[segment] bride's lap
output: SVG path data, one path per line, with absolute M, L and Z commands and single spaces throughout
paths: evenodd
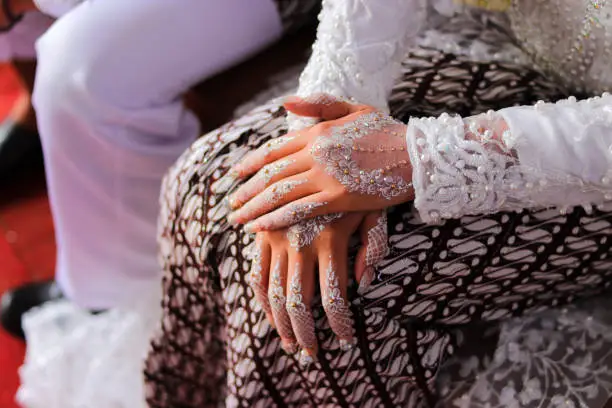
M 449 221 L 443 226 L 426 226 L 417 221 L 410 203 L 390 210 L 388 223 L 391 254 L 380 264 L 376 280 L 364 297 L 357 297 L 352 286 L 353 311 L 356 315 L 358 344 L 354 352 L 342 353 L 326 322 L 320 303 L 314 306 L 321 349 L 320 362 L 305 369 L 298 366 L 296 358 L 282 353 L 278 337 L 270 328 L 245 279 L 250 266 L 246 257 L 253 238 L 225 221 L 228 211 L 222 200 L 236 186 L 224 184 L 224 174 L 249 151 L 286 132 L 283 108 L 271 103 L 201 138 L 180 158 L 164 180 L 160 221 L 160 258 L 165 270 L 162 329 L 152 342 L 146 369 L 148 400 L 152 406 L 209 406 L 221 401 L 238 406 L 269 406 L 281 402 L 293 405 L 332 403 L 342 407 L 352 399 L 370 398 L 372 406 L 385 406 L 426 396 L 441 362 L 454 350 L 454 337 L 445 327 L 480 320 L 496 320 L 572 301 L 577 296 L 594 294 L 608 284 L 605 259 L 592 265 L 588 260 L 607 255 L 606 230 L 592 232 L 592 222 L 612 224 L 612 218 L 603 211 L 588 219 L 579 209 L 570 217 L 549 211 L 519 214 L 500 214 Z M 405 63 L 402 80 L 396 85 L 392 99 L 393 114 L 404 119 L 413 114 L 438 114 L 447 109 L 466 115 L 490 109 L 563 97 L 562 93 L 539 74 L 523 67 L 470 63 L 445 55 L 442 63 L 430 63 L 437 51 L 422 50 L 412 57 L 420 60 L 420 64 Z M 453 83 L 463 90 L 450 95 L 442 85 Z

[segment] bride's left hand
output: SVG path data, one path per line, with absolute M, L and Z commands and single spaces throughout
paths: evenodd
M 318 279 L 321 291 L 323 307 L 330 327 L 337 337 L 341 348 L 350 349 L 355 342 L 353 318 L 347 294 L 349 275 L 348 247 L 351 236 L 359 229 L 362 244 L 355 259 L 355 278 L 359 285 L 358 293 L 364 293 L 374 279 L 374 267 L 386 256 L 388 249 L 386 213 L 377 211 L 368 213 L 356 212 L 347 215 L 335 214 L 320 217 L 295 225 L 288 229 L 257 233 L 252 254 L 252 265 L 249 275 L 249 283 L 256 298 L 272 327 L 278 331 L 283 349 L 292 355 L 302 348 L 300 362 L 307 363 L 316 358 L 318 346 L 313 313 L 311 308 L 317 279 L 316 266 L 318 265 Z
M 368 106 L 350 104 L 324 95 L 312 100 L 293 97 L 285 101 L 285 106 L 289 111 L 299 115 L 321 118 L 342 118 L 323 122 L 306 129 L 291 133 L 268 143 L 261 148 L 247 155 L 232 171 L 233 177 L 244 178 L 257 173 L 229 198 L 229 204 L 234 211 L 229 217 L 230 222 L 236 224 L 248 223 L 245 228 L 249 233 L 277 229 L 293 225 L 303 220 L 330 213 L 380 210 L 412 199 L 413 195 L 411 180 L 412 171 L 405 141 L 406 125 Z

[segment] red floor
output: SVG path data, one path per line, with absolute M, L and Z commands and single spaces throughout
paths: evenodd
M 14 179 L 7 185 L 0 185 L 0 294 L 10 288 L 29 281 L 52 277 L 55 259 L 52 223 L 46 193 L 42 168 L 20 168 Z M 0 408 L 13 408 L 18 406 L 14 403 L 14 395 L 18 385 L 17 370 L 23 359 L 24 348 L 23 344 L 11 338 L 0 330 Z M 0 121 L 7 115 L 16 99 L 20 94 L 20 88 L 12 71 L 6 66 L 0 64 Z

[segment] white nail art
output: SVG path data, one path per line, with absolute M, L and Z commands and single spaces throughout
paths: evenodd
M 307 350 L 301 350 L 300 355 L 300 359 L 299 361 L 301 366 L 305 367 L 316 361 L 316 357 L 311 355 Z
M 303 301 L 303 295 L 301 269 L 301 265 L 297 264 L 293 275 L 289 289 L 286 308 L 291 320 L 294 332 L 298 341 L 303 348 L 314 350 L 317 348 L 317 341 L 315 331 L 314 318 L 310 309 Z
M 283 136 L 269 141 L 264 144 L 261 149 L 262 149 L 263 154 L 267 156 L 270 152 L 277 150 L 281 148 L 294 139 L 294 136 Z
M 366 268 L 359 284 L 358 293 L 363 294 L 369 287 L 374 279 L 374 267 L 386 257 L 389 252 L 387 228 L 387 218 L 386 213 L 384 210 L 380 217 L 378 218 L 376 226 L 369 230 L 367 234 L 368 238 L 368 242 L 365 259 Z
M 352 340 L 348 340 L 342 339 L 339 340 L 340 347 L 343 351 L 347 351 L 353 349 L 357 344 L 357 338 L 353 338 Z
M 280 201 L 284 197 L 292 191 L 298 186 L 304 184 L 308 182 L 308 180 L 293 180 L 291 181 L 284 181 L 279 183 L 271 188 L 266 194 L 264 199 L 268 204 L 273 205 Z
M 354 155 L 358 154 L 365 158 L 369 153 L 377 153 L 401 151 L 405 152 L 405 141 L 401 141 L 398 148 L 379 145 L 379 148 L 360 147 L 356 141 L 375 132 L 387 133 L 390 141 L 397 136 L 401 136 L 401 132 L 392 131 L 402 123 L 380 112 L 372 112 L 361 116 L 354 121 L 331 128 L 331 136 L 320 136 L 315 142 L 311 149 L 312 156 L 325 167 L 326 172 L 335 178 L 351 192 L 356 192 L 366 195 L 376 195 L 388 199 L 409 192 L 412 187 L 412 183 L 397 175 L 392 174 L 393 170 L 403 167 L 408 167 L 409 163 L 407 151 L 404 159 L 396 160 L 383 167 L 369 170 L 361 167 L 355 159 Z
M 329 202 L 321 202 L 319 203 L 296 203 L 288 204 L 286 208 L 282 211 L 280 216 L 273 216 L 269 214 L 261 217 L 258 221 L 245 224 L 245 230 L 249 231 L 253 231 L 260 228 L 264 230 L 270 230 L 297 224 L 309 216 L 317 208 L 327 205 Z
M 331 256 L 329 265 L 326 271 L 326 280 L 327 286 L 323 300 L 323 304 L 330 326 L 334 332 L 341 340 L 345 340 L 345 344 L 354 344 L 354 333 L 352 312 L 343 298 L 339 287 L 339 283 Z
M 374 268 L 370 267 L 366 267 L 361 278 L 357 291 L 358 294 L 362 295 L 367 292 L 371 285 L 374 280 Z
M 258 242 L 256 243 L 250 255 L 252 260 L 250 272 L 248 276 L 248 282 L 253 290 L 255 296 L 255 300 L 260 304 L 265 313 L 271 313 L 271 310 L 267 295 L 267 291 L 262 278 L 262 250 Z
M 273 308 L 276 309 L 280 308 L 284 309 L 286 301 L 286 298 L 284 294 L 284 289 L 282 285 L 281 268 L 281 261 L 279 258 L 276 262 L 270 277 L 270 302 Z
M 267 165 L 261 169 L 258 175 L 266 186 L 267 186 L 273 177 L 278 174 L 285 170 L 291 164 L 295 163 L 295 160 L 288 159 L 284 159 Z
M 293 248 L 299 251 L 302 248 L 310 245 L 319 234 L 324 230 L 327 225 L 340 218 L 345 214 L 341 213 L 333 213 L 316 217 L 312 219 L 304 221 L 289 228 L 287 232 L 287 237 L 290 244 Z
M 284 214 L 283 218 L 286 222 L 287 225 L 292 225 L 297 223 L 304 219 L 311 214 L 316 209 L 320 207 L 324 206 L 328 204 L 328 202 L 321 202 L 319 203 L 299 203 L 290 205 L 288 211 Z
M 271 273 L 270 279 L 269 298 L 272 311 L 279 335 L 284 339 L 290 341 L 295 341 L 290 319 L 286 309 L 286 300 L 281 273 L 281 260 L 279 256 Z
M 311 104 L 329 106 L 335 103 L 345 101 L 344 99 L 336 97 L 332 95 L 324 93 L 315 93 L 303 98 L 304 101 Z

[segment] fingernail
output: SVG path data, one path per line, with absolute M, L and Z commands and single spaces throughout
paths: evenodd
M 224 204 L 226 207 L 227 208 L 231 210 L 235 210 L 237 206 L 237 201 L 234 197 L 230 196 L 229 196 L 224 199 Z
M 231 213 L 227 218 L 228 223 L 232 225 L 235 225 L 236 223 L 236 217 L 235 213 Z
M 358 294 L 363 295 L 370 287 L 374 279 L 374 268 L 370 267 L 366 267 L 366 269 L 365 269 L 359 285 L 358 290 L 357 289 Z
M 287 354 L 296 354 L 299 348 L 296 342 L 292 342 L 288 341 L 287 342 L 283 341 L 282 340 L 281 347 Z
M 270 326 L 273 330 L 277 330 L 275 324 L 271 321 L 273 320 L 268 319 L 268 322 Z
M 244 230 L 247 233 L 255 233 L 256 231 L 256 226 L 254 223 L 250 222 L 246 224 L 245 223 Z
M 288 95 L 290 96 L 283 97 L 282 100 L 282 104 L 291 103 L 297 103 L 302 101 L 302 98 L 299 97 L 294 95 Z
M 299 362 L 302 367 L 306 367 L 312 363 L 316 361 L 316 356 L 312 355 L 308 350 L 304 349 L 302 349 L 300 353 L 300 357 Z
M 346 351 L 348 351 L 352 349 L 356 346 L 358 341 L 356 337 L 351 338 L 350 340 L 340 339 L 339 342 L 341 350 Z

